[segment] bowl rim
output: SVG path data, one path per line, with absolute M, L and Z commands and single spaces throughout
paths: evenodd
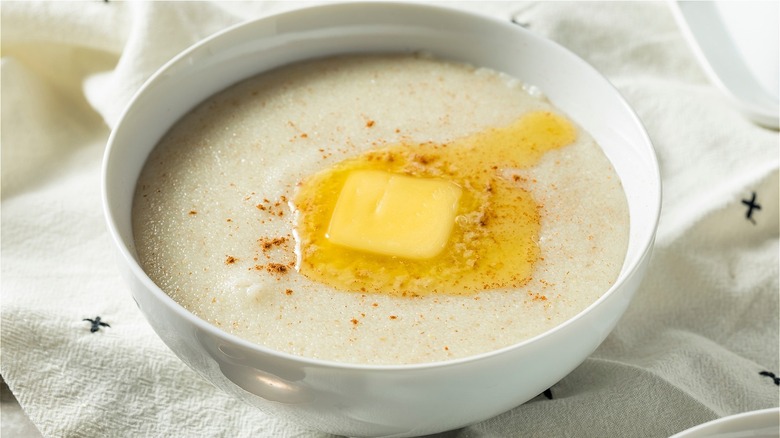
M 483 361 L 538 342 L 566 328 L 608 299 L 633 274 L 652 251 L 661 213 L 662 193 L 662 184 L 657 154 L 645 127 L 641 120 L 616 87 L 602 74 L 591 65 L 567 48 L 550 39 L 534 33 L 516 24 L 482 13 L 460 9 L 449 5 L 422 3 L 414 1 L 351 1 L 299 6 L 280 12 L 266 15 L 229 26 L 198 41 L 176 55 L 160 67 L 142 84 L 125 106 L 109 136 L 103 157 L 101 173 L 101 197 L 107 228 L 116 248 L 134 276 L 159 300 L 198 329 L 215 337 L 223 339 L 237 346 L 307 366 L 344 370 L 387 372 L 439 369 Z M 424 10 L 444 15 L 448 14 L 497 26 L 503 26 L 534 41 L 560 51 L 604 79 L 609 87 L 619 96 L 622 107 L 641 136 L 642 143 L 648 147 L 647 156 L 653 171 L 651 176 L 655 194 L 648 199 L 648 210 L 653 212 L 650 229 L 636 245 L 640 248 L 640 254 L 628 265 L 624 265 L 617 279 L 600 297 L 570 318 L 536 335 L 494 350 L 453 359 L 405 364 L 372 364 L 345 362 L 297 355 L 277 350 L 245 339 L 216 327 L 187 310 L 162 290 L 145 272 L 121 238 L 109 200 L 108 187 L 110 177 L 108 171 L 117 131 L 122 127 L 124 119 L 147 89 L 170 69 L 194 52 L 213 41 L 238 30 L 253 26 L 258 23 L 307 11 L 344 8 L 345 7 L 384 8 L 388 7 Z

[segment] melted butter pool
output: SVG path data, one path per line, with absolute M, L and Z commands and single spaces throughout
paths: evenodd
M 296 217 L 295 226 L 297 269 L 306 277 L 344 291 L 387 294 L 397 296 L 418 296 L 434 294 L 466 295 L 489 289 L 518 288 L 530 280 L 535 264 L 541 257 L 538 240 L 541 225 L 540 208 L 527 187 L 534 183 L 522 177 L 520 170 L 534 166 L 545 152 L 571 144 L 576 138 L 576 128 L 562 116 L 546 111 L 529 113 L 507 126 L 490 128 L 446 143 L 400 143 L 369 151 L 341 162 L 307 178 L 300 183 L 292 204 Z M 378 170 L 400 175 L 447 180 L 461 188 L 462 192 L 451 233 L 442 251 L 428 259 L 413 259 L 358 250 L 331 242 L 326 235 L 340 192 L 350 174 L 362 170 Z

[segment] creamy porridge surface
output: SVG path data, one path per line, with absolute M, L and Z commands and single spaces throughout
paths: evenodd
M 628 241 L 628 211 L 620 181 L 605 156 L 586 132 L 578 129 L 574 144 L 546 152 L 535 166 L 519 171 L 540 208 L 539 257 L 530 279 L 520 288 L 485 290 L 459 295 L 443 293 L 408 297 L 338 290 L 301 275 L 296 269 L 295 215 L 290 203 L 301 180 L 341 161 L 371 149 L 400 143 L 446 142 L 495 126 L 506 125 L 533 111 L 557 111 L 542 97 L 530 92 L 516 80 L 488 70 L 412 55 L 334 57 L 291 65 L 248 79 L 204 101 L 173 126 L 150 155 L 138 182 L 133 209 L 133 228 L 137 252 L 144 270 L 165 292 L 189 311 L 227 332 L 268 347 L 297 355 L 344 362 L 372 364 L 405 364 L 448 360 L 502 348 L 546 331 L 582 311 L 610 287 L 621 269 Z

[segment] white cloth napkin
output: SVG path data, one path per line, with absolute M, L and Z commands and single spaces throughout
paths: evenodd
M 116 270 L 101 210 L 100 163 L 108 133 L 132 94 L 155 69 L 192 43 L 231 24 L 304 4 L 287 2 L 137 2 L 2 2 L 2 267 L 0 372 L 41 434 L 52 437 L 194 436 L 319 437 L 323 435 L 265 415 L 225 395 L 193 373 L 165 347 L 140 314 Z M 472 3 L 453 5 L 515 21 L 570 48 L 606 75 L 621 91 L 645 123 L 658 151 L 664 185 L 664 204 L 655 254 L 643 285 L 618 327 L 588 360 L 544 394 L 496 418 L 442 436 L 493 436 L 664 437 L 718 417 L 778 405 L 779 346 L 778 333 L 778 133 L 753 125 L 736 112 L 705 77 L 680 34 L 666 3 Z M 98 331 L 90 330 L 99 315 Z

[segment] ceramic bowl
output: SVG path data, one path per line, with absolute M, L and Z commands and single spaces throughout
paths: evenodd
M 573 370 L 603 342 L 628 306 L 648 263 L 660 210 L 660 176 L 654 150 L 639 119 L 611 84 L 588 64 L 565 49 L 510 22 L 438 6 L 392 3 L 345 3 L 299 9 L 235 26 L 200 42 L 170 61 L 138 91 L 110 136 L 104 164 L 104 202 L 108 226 L 119 254 L 121 270 L 128 282 L 137 305 L 161 338 L 182 360 L 214 385 L 270 414 L 280 416 L 321 431 L 350 436 L 413 436 L 453 429 L 493 417 L 534 398 Z M 626 260 L 616 283 L 597 301 L 570 320 L 538 336 L 500 350 L 456 360 L 418 365 L 376 366 L 337 363 L 289 355 L 239 339 L 194 316 L 168 297 L 143 271 L 136 256 L 131 225 L 131 207 L 136 181 L 150 151 L 173 123 L 200 101 L 244 78 L 297 60 L 349 52 L 405 52 L 426 51 L 436 56 L 503 71 L 543 90 L 553 103 L 593 135 L 617 170 L 627 195 L 630 215 L 630 237 Z

